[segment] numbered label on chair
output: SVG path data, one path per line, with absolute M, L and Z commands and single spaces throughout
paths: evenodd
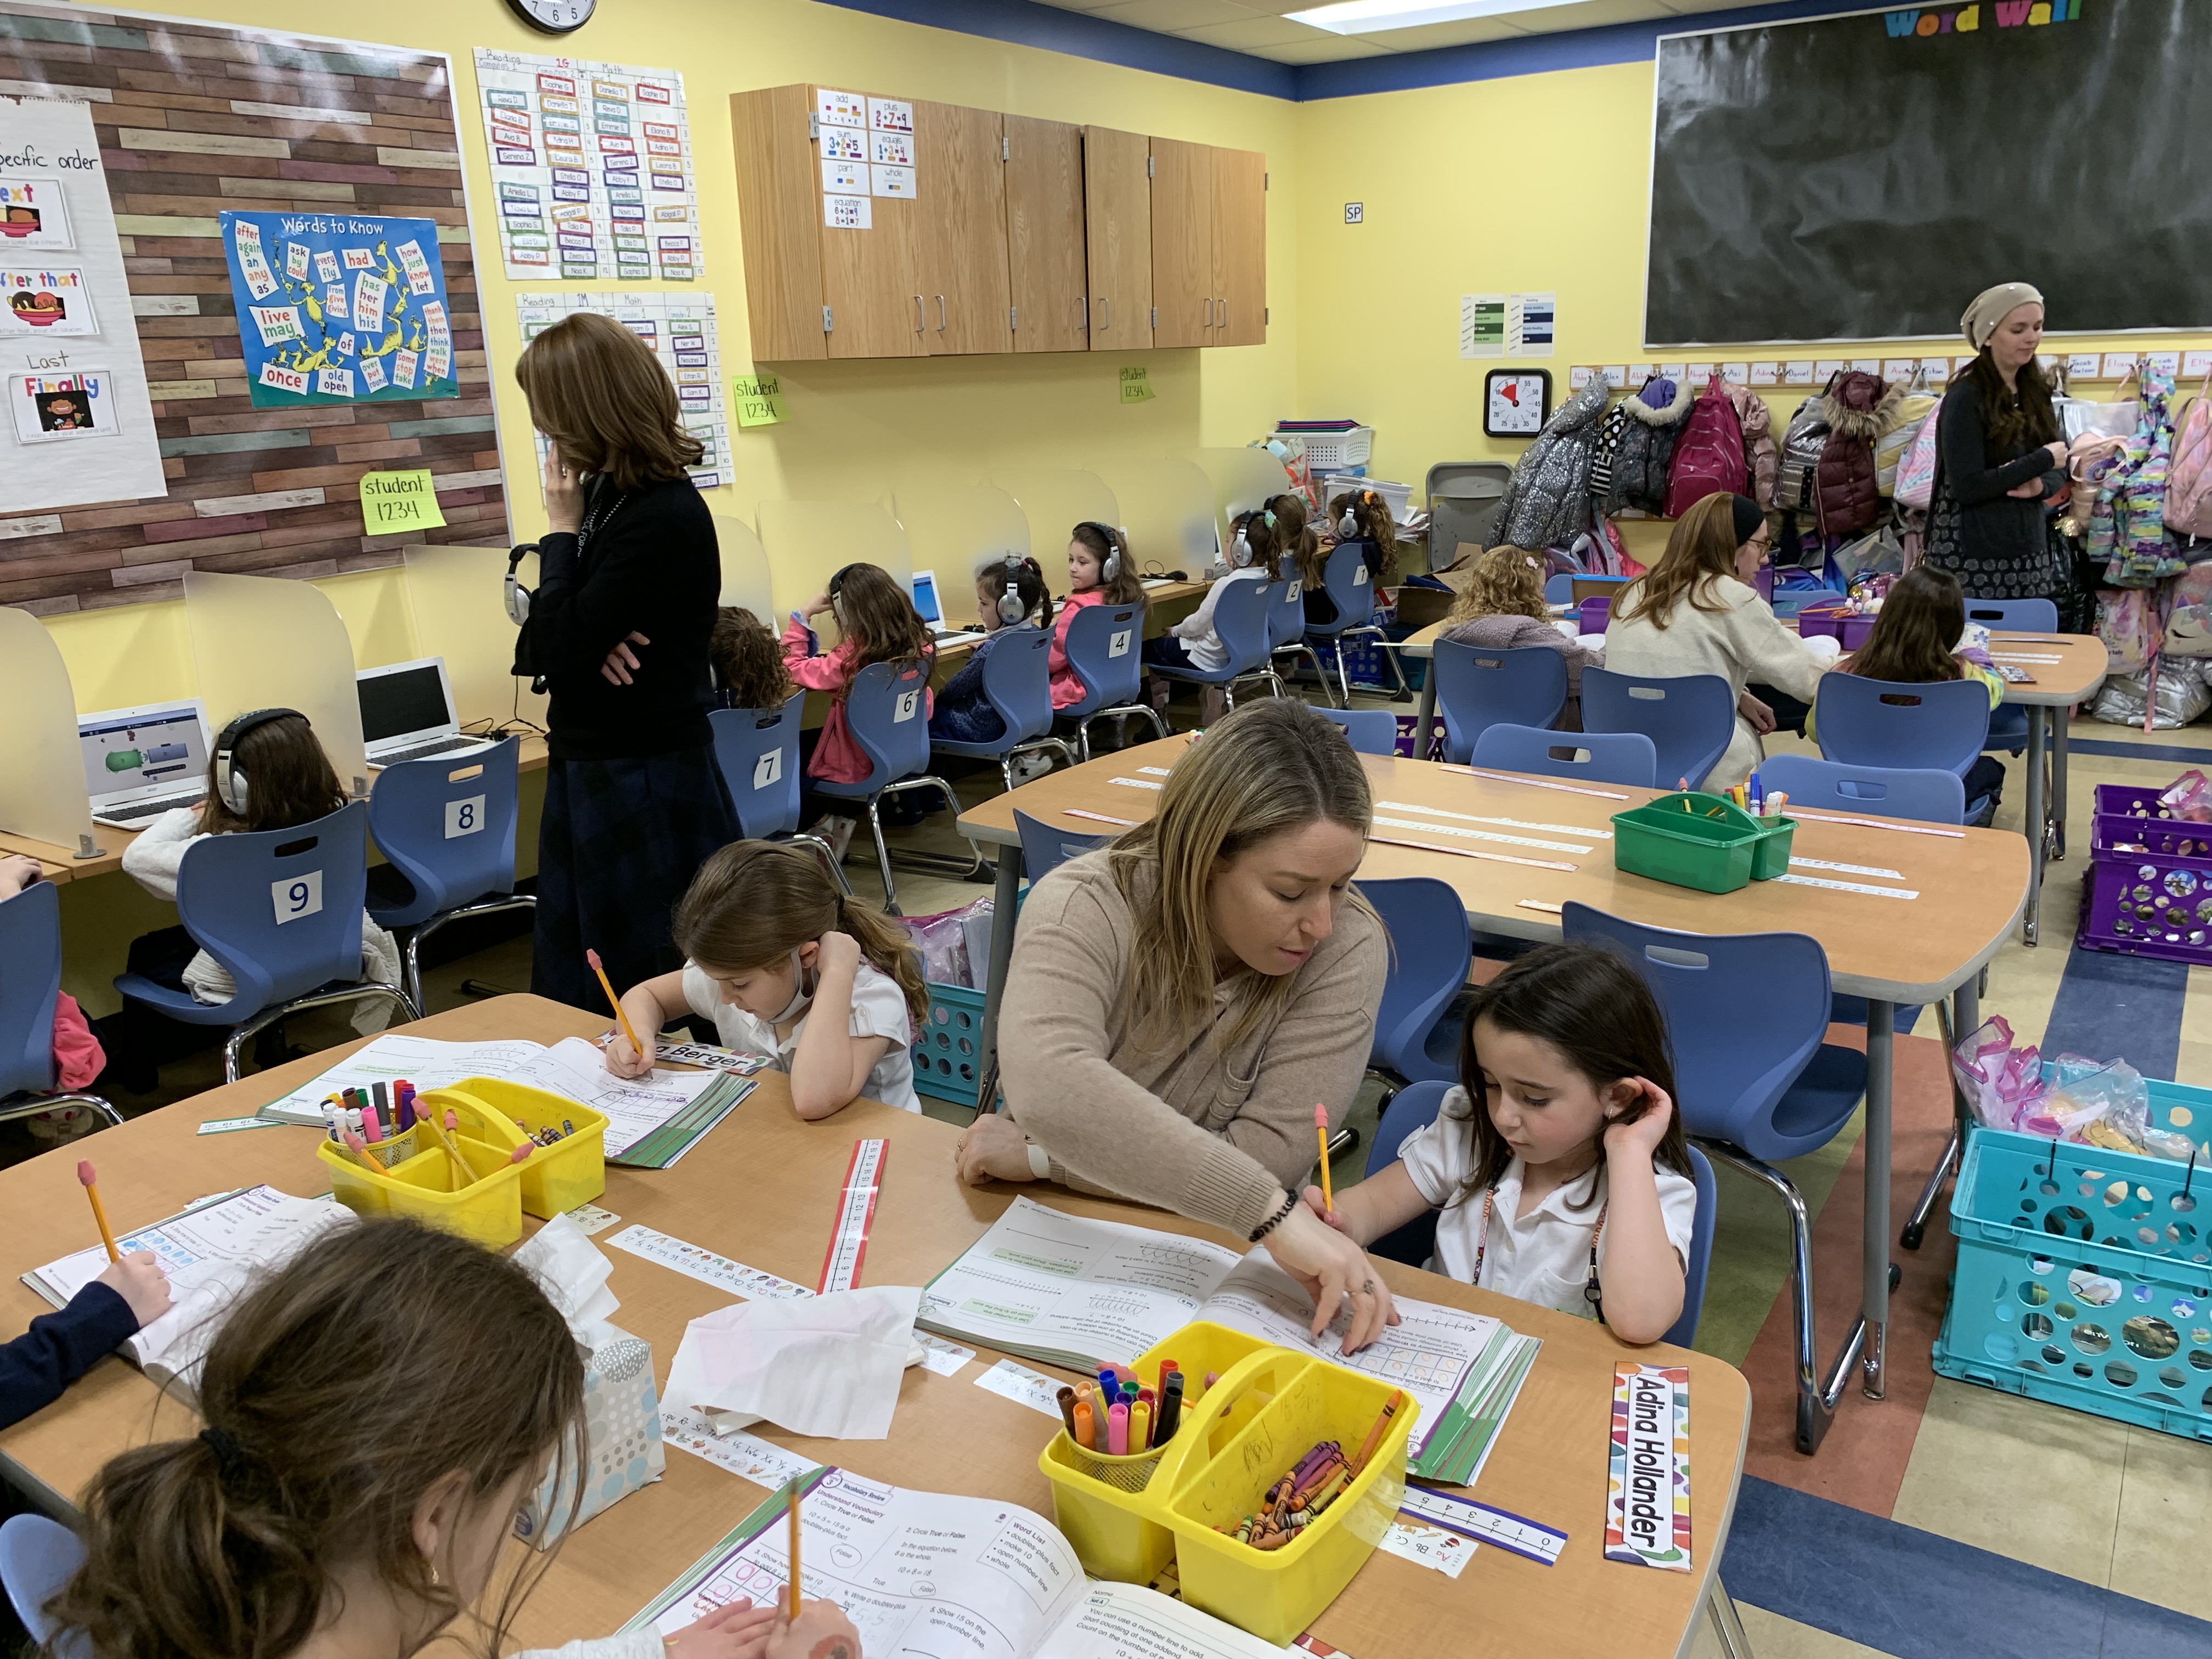
M 1124 629 L 1116 631 L 1110 635 L 1109 653 L 1109 659 L 1117 659 L 1126 655 L 1130 648 L 1133 630 Z
M 1355 567 L 1354 586 L 1366 586 L 1370 580 L 1370 573 L 1364 563 L 1361 562 Z
M 448 801 L 445 807 L 445 838 L 452 839 L 479 832 L 483 828 L 487 796 L 478 796 Z
M 752 779 L 752 787 L 757 791 L 769 787 L 780 781 L 782 775 L 782 749 L 779 747 L 769 750 L 757 757 Z
M 894 723 L 903 723 L 913 719 L 918 711 L 921 693 L 917 690 L 900 694 L 896 701 L 893 719 Z
M 1302 580 L 1293 579 L 1289 584 L 1285 604 L 1290 605 L 1296 605 L 1300 602 L 1302 589 Z
M 271 883 L 271 891 L 276 922 L 282 925 L 320 913 L 323 908 L 323 872 L 317 870 Z

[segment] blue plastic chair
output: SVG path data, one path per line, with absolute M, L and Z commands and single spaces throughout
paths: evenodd
M 403 987 L 417 1009 L 424 1007 L 419 967 L 419 951 L 423 942 L 453 920 L 535 906 L 535 895 L 514 891 L 520 738 L 511 737 L 489 749 L 465 756 L 428 757 L 386 766 L 376 780 L 368 804 L 369 830 L 389 863 L 413 890 L 406 902 L 370 906 L 371 919 L 391 931 L 406 930 L 403 948 Z
M 1334 605 L 1337 617 L 1329 623 L 1307 623 L 1304 635 L 1309 641 L 1328 644 L 1334 653 L 1338 670 L 1342 706 L 1350 706 L 1351 689 L 1342 649 L 1343 641 L 1352 637 L 1370 637 L 1383 649 L 1397 686 L 1393 700 L 1406 702 L 1413 698 L 1398 659 L 1396 642 L 1390 640 L 1383 629 L 1373 622 L 1375 595 L 1369 556 L 1376 545 L 1370 541 L 1358 539 L 1340 542 L 1330 553 L 1323 566 L 1323 591 Z
M 1736 700 L 1726 678 L 1710 675 L 1660 678 L 1638 677 L 1600 668 L 1584 668 L 1581 681 L 1582 714 L 1586 733 L 1641 732 L 1651 739 L 1656 751 L 1658 787 L 1671 779 L 1686 780 L 1688 788 L 1698 789 L 1726 751 L 1735 731 Z
M 1677 1102 L 1686 1131 L 1713 1156 L 1772 1188 L 1788 1206 L 1792 1240 L 1792 1290 L 1798 1382 L 1796 1436 L 1800 1450 L 1815 1450 L 1844 1379 L 1839 1372 L 1831 1395 L 1816 1381 L 1809 1213 L 1801 1193 L 1775 1164 L 1825 1147 L 1847 1125 L 1864 1092 L 1869 1067 L 1864 1053 L 1823 1042 L 1831 1018 L 1832 989 L 1826 954 L 1817 941 L 1802 934 L 1705 935 L 1647 927 L 1570 901 L 1563 908 L 1562 929 L 1565 939 L 1613 947 L 1647 980 L 1662 1011 L 1676 1062 Z
M 1657 787 L 1657 751 L 1650 738 L 1640 732 L 1564 733 L 1503 722 L 1487 726 L 1474 743 L 1469 763 L 1480 768 L 1574 781 Z
M 1544 586 L 1544 598 L 1547 605 L 1566 605 L 1572 602 L 1572 592 L 1575 575 L 1572 572 L 1562 571 L 1552 574 L 1547 578 Z
M 1567 701 L 1569 678 L 1565 655 L 1541 645 L 1493 650 L 1440 639 L 1435 643 L 1430 671 L 1436 678 L 1436 701 L 1444 718 L 1447 760 L 1466 765 L 1478 738 L 1493 723 L 1548 728 L 1558 720 Z
M 1388 711 L 1376 709 L 1340 709 L 1331 707 L 1316 710 L 1343 730 L 1355 751 L 1382 756 L 1396 754 L 1397 716 Z
M 57 888 L 42 879 L 0 904 L 0 1121 L 62 1107 L 85 1105 L 116 1126 L 124 1121 L 115 1107 L 101 1097 L 77 1091 L 58 1091 L 53 1036 L 62 957 Z
M 80 1632 L 55 1643 L 60 1628 L 44 1609 L 83 1563 L 84 1552 L 81 1539 L 69 1528 L 41 1515 L 18 1514 L 0 1523 L 0 1586 L 4 1586 L 9 1602 L 35 1644 L 63 1659 L 71 1659 L 89 1650 Z
M 1690 1252 L 1686 1266 L 1683 1308 L 1680 1315 L 1662 1340 L 1679 1346 L 1689 1347 L 1694 1340 L 1706 1288 L 1717 1213 L 1717 1184 L 1710 1161 L 1696 1146 L 1687 1148 L 1697 1197 Z M 1389 1102 L 1382 1115 L 1364 1174 L 1370 1179 L 1399 1161 L 1405 1139 L 1435 1121 L 1451 1084 L 1434 1081 L 1411 1085 Z M 1368 1254 L 1422 1267 L 1433 1257 L 1437 1212 L 1432 1211 L 1374 1241 Z
M 1325 696 L 1334 702 L 1335 695 L 1329 690 L 1326 673 L 1317 651 L 1305 641 L 1304 581 L 1294 560 L 1284 561 L 1282 579 L 1275 584 L 1276 601 L 1269 609 L 1269 662 L 1271 672 L 1276 661 L 1286 657 L 1291 659 L 1291 674 L 1295 677 L 1298 657 L 1309 659 Z M 1279 696 L 1282 686 L 1279 678 L 1275 681 Z
M 1053 827 L 1016 807 L 1014 814 L 1026 878 L 1032 884 L 1064 862 L 1107 844 L 1113 837 L 1109 835 L 1084 835 Z
M 2059 628 L 2056 603 L 2045 598 L 2002 600 L 1968 599 L 1965 601 L 1967 621 L 1990 629 L 2031 634 L 2055 635 Z M 1985 751 L 2002 750 L 2018 756 L 2027 746 L 2029 714 L 2026 706 L 2007 702 L 1991 710 Z
M 805 691 L 800 690 L 777 709 L 715 709 L 708 712 L 715 757 L 735 810 L 743 839 L 787 842 L 811 851 L 843 894 L 852 890 L 830 843 L 819 834 L 798 829 L 801 809 L 800 740 Z
M 813 778 L 812 787 L 822 795 L 865 801 L 890 915 L 899 915 L 890 858 L 881 825 L 880 802 L 884 796 L 927 787 L 940 791 L 946 810 L 957 816 L 960 800 L 949 784 L 927 771 L 931 745 L 927 712 L 928 665 L 912 661 L 902 664 L 880 661 L 863 668 L 848 684 L 845 714 L 853 737 L 872 764 L 867 777 L 850 783 Z M 984 857 L 971 840 L 972 861 L 965 870 L 922 854 L 906 854 L 955 874 L 973 875 L 985 868 Z
M 1227 653 L 1226 661 L 1218 670 L 1146 665 L 1149 671 L 1167 679 L 1221 688 L 1228 708 L 1235 707 L 1235 684 L 1242 679 L 1265 675 L 1279 695 L 1283 688 L 1270 663 L 1269 610 L 1279 600 L 1279 584 L 1240 580 L 1218 587 L 1211 623 Z
M 1050 735 L 1054 714 L 1051 705 L 1048 656 L 1054 641 L 1049 631 L 1026 628 L 1003 631 L 995 636 L 981 666 L 984 696 L 1000 718 L 1004 727 L 1001 738 L 986 742 L 963 742 L 933 738 L 932 750 L 963 758 L 997 760 L 1006 790 L 1016 787 L 1012 765 L 1014 755 L 1045 749 L 1054 750 L 1071 767 L 1076 763 L 1074 752 L 1066 742 Z
M 1766 792 L 1786 791 L 1791 805 L 1852 814 L 1877 816 L 1955 826 L 1965 822 L 1964 787 L 1957 772 L 1938 769 L 1905 769 L 1859 765 L 1791 754 L 1770 757 L 1758 769 L 1762 787 Z
M 1987 686 L 1978 679 L 1919 683 L 1878 682 L 1844 672 L 1821 675 L 1815 703 L 1814 728 L 1824 758 L 1850 764 L 1904 769 L 1942 769 L 1964 775 L 1979 757 L 1987 741 L 1990 710 Z
M 1158 738 L 1166 738 L 1170 730 L 1159 713 L 1143 699 L 1140 645 L 1146 613 L 1143 605 L 1097 605 L 1083 608 L 1070 623 L 1064 641 L 1067 661 L 1085 690 L 1085 697 L 1057 711 L 1057 720 L 1074 721 L 1079 757 L 1086 763 L 1091 757 L 1089 729 L 1094 720 L 1110 719 L 1121 722 L 1133 716 L 1150 720 Z
M 1369 1069 L 1406 1083 L 1458 1078 L 1460 1026 L 1443 1017 L 1466 982 L 1472 959 L 1471 936 L 1462 902 L 1449 884 L 1432 877 L 1362 881 L 1358 890 L 1382 920 L 1392 940 L 1391 958 L 1374 1030 Z
M 118 992 L 184 1023 L 233 1027 L 223 1050 L 226 1082 L 238 1081 L 240 1049 L 247 1039 L 289 1012 L 380 995 L 391 998 L 408 1020 L 421 1018 L 418 1006 L 403 987 L 362 980 L 362 923 L 366 896 L 368 809 L 355 800 L 323 818 L 289 829 L 211 836 L 188 847 L 179 869 L 176 904 L 180 921 L 197 944 L 231 974 L 237 988 L 229 1001 L 210 1005 L 134 973 L 113 980 Z

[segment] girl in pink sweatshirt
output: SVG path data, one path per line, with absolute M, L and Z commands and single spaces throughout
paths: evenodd
M 854 676 L 876 662 L 930 664 L 935 651 L 928 631 L 902 586 L 882 568 L 864 562 L 845 566 L 832 575 L 825 590 L 813 598 L 787 624 L 782 640 L 785 665 L 798 686 L 830 694 L 833 702 L 805 769 L 810 777 L 851 784 L 868 777 L 872 764 L 849 729 L 845 697 Z M 828 654 L 818 654 L 807 620 L 828 611 L 839 624 L 842 640 Z M 930 712 L 926 692 L 923 718 Z

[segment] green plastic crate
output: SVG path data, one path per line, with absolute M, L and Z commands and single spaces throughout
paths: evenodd
M 1733 892 L 1754 879 L 1771 879 L 1787 872 L 1795 820 L 1755 818 L 1724 797 L 1701 792 L 1675 792 L 1613 816 L 1614 861 L 1618 869 L 1674 884 L 1714 893 Z
M 981 1064 L 984 992 L 933 981 L 926 983 L 930 1000 L 927 1024 L 910 1050 L 917 1092 L 974 1107 L 977 1100 Z

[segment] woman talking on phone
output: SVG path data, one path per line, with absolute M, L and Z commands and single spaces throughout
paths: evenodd
M 516 366 L 534 426 L 550 440 L 542 482 L 550 527 L 539 543 L 540 575 L 517 647 L 516 673 L 543 676 L 547 686 L 549 766 L 539 845 L 532 991 L 573 1006 L 592 1007 L 604 1000 L 584 952 L 596 949 L 618 989 L 682 966 L 670 933 L 672 910 L 702 861 L 738 833 L 733 805 L 713 756 L 708 644 L 716 620 L 720 572 L 714 522 L 685 469 L 701 459 L 702 444 L 682 428 L 675 390 L 651 349 L 619 323 L 592 313 L 575 313 L 532 338 Z

